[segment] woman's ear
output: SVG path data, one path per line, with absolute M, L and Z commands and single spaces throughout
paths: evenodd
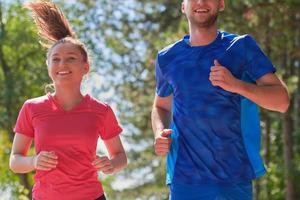
M 87 61 L 84 65 L 84 70 L 86 75 L 89 71 L 90 69 L 90 65 Z
M 183 2 L 181 4 L 181 11 L 184 15 L 185 13 L 185 0 L 183 0 Z

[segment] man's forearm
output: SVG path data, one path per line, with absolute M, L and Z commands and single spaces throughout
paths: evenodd
M 171 120 L 171 112 L 170 112 L 167 110 L 160 108 L 156 106 L 153 106 L 152 112 L 151 115 L 152 126 L 155 137 L 156 137 L 158 133 L 164 129 L 165 129 L 169 128 Z
M 289 103 L 289 98 L 287 90 L 284 86 L 280 85 L 258 85 L 238 80 L 237 88 L 236 93 L 237 93 L 247 98 L 264 108 L 275 111 L 284 112 L 288 109 Z

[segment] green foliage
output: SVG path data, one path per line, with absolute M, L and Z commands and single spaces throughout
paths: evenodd
M 121 74 L 122 81 L 113 83 L 118 94 L 122 98 L 119 102 L 118 107 L 121 111 L 121 115 L 123 124 L 128 124 L 129 130 L 133 134 L 127 137 L 129 143 L 133 146 L 145 145 L 142 151 L 129 151 L 129 157 L 131 161 L 126 174 L 136 173 L 136 169 L 141 169 L 151 165 L 151 161 L 158 160 L 151 149 L 153 138 L 150 123 L 150 114 L 154 91 L 154 61 L 157 51 L 179 39 L 188 32 L 188 27 L 185 19 L 180 12 L 180 1 L 155 1 L 139 1 L 134 8 L 134 12 L 138 12 L 139 17 L 131 21 L 126 15 L 119 19 L 119 26 L 104 26 L 112 29 L 110 35 L 106 37 L 106 45 L 112 49 L 114 54 L 121 56 L 121 63 L 113 61 L 112 74 L 116 71 Z M 299 83 L 298 76 L 294 67 L 299 60 L 299 54 L 295 53 L 295 49 L 299 49 L 299 8 L 295 2 L 246 0 L 248 1 L 226 1 L 227 9 L 219 16 L 219 22 L 221 29 L 240 34 L 249 34 L 253 35 L 266 53 L 277 67 L 277 74 L 287 82 L 292 99 L 298 91 L 297 87 Z M 262 122 L 266 116 L 271 117 L 271 130 L 268 134 L 271 139 L 271 146 L 268 153 L 271 160 L 268 164 L 268 175 L 260 179 L 259 199 L 283 199 L 285 195 L 284 190 L 285 184 L 284 179 L 286 170 L 283 164 L 283 158 L 284 147 L 282 133 L 282 120 L 281 115 L 264 111 Z M 139 197 L 146 200 L 149 196 L 142 197 L 151 187 L 154 192 L 157 185 L 165 185 L 161 173 L 155 173 L 165 167 L 153 167 L 154 180 L 124 191 L 124 193 L 132 198 Z M 137 47 L 139 43 L 145 46 L 146 52 L 141 57 L 137 53 Z M 293 173 L 296 177 L 299 176 L 299 170 L 295 169 Z M 132 36 L 133 31 L 138 33 L 138 38 Z M 127 46 L 127 42 L 132 42 L 137 45 Z M 291 111 L 299 114 L 298 107 Z M 117 1 L 113 9 L 119 10 Z M 294 158 L 294 163 L 299 163 L 298 158 Z M 299 131 L 299 127 L 295 126 L 295 131 Z M 294 145 L 299 147 L 299 142 Z M 284 61 L 283 55 L 287 55 Z M 112 13 L 108 12 L 107 17 Z M 167 192 L 163 191 L 166 197 Z M 137 195 L 133 192 L 137 190 Z
M 35 97 L 43 94 L 43 85 L 49 80 L 45 64 L 45 53 L 38 42 L 36 31 L 33 23 L 29 18 L 27 12 L 18 3 L 4 4 L 1 2 L 0 11 L 1 9 L 0 24 L 1 24 L 0 39 L 0 106 L 1 116 L 0 121 L 0 157 L 1 161 L 0 166 L 1 172 L 0 176 L 1 190 L 5 190 L 12 193 L 15 199 L 28 199 L 33 182 L 32 175 L 25 176 L 22 183 L 21 175 L 17 175 L 8 169 L 9 158 L 13 134 L 13 127 L 17 117 L 20 108 L 26 99 Z M 23 185 L 26 181 L 27 187 Z
M 102 99 L 102 94 L 113 90 L 114 95 L 106 101 L 110 103 L 116 103 L 121 121 L 125 128 L 124 138 L 128 147 L 129 165 L 126 170 L 113 177 L 104 177 L 103 183 L 108 199 L 167 199 L 168 189 L 165 183 L 165 160 L 154 155 L 153 148 L 153 135 L 150 122 L 150 113 L 155 90 L 154 62 L 157 51 L 176 41 L 188 32 L 188 25 L 185 18 L 180 12 L 181 1 L 145 0 L 112 1 L 106 0 L 93 1 L 89 0 L 80 0 L 73 4 L 67 4 L 63 1 L 57 1 L 66 13 L 81 40 L 86 43 L 93 54 L 93 71 L 100 76 L 105 78 L 105 83 L 92 89 L 93 95 Z M 300 72 L 300 33 L 299 0 L 266 0 L 228 0 L 226 4 L 226 9 L 219 17 L 219 24 L 221 29 L 240 34 L 250 33 L 258 42 L 277 68 L 277 73 L 287 83 L 292 101 L 291 108 L 289 112 L 292 116 L 293 128 L 291 134 L 294 143 L 292 176 L 294 180 L 300 179 L 300 132 L 299 123 L 300 115 L 299 104 L 300 84 L 299 80 Z M 0 37 L 1 56 L 0 83 L 0 155 L 1 162 L 0 167 L 0 184 L 14 188 L 13 192 L 18 196 L 27 194 L 28 188 L 23 190 L 19 177 L 7 169 L 12 135 L 12 130 L 19 108 L 25 99 L 41 95 L 45 84 L 49 81 L 44 63 L 45 53 L 37 42 L 37 36 L 35 28 L 26 11 L 17 3 L 9 5 L 1 19 L 5 29 L 1 28 Z M 264 139 L 262 146 L 262 156 L 270 158 L 267 164 L 268 174 L 258 180 L 260 190 L 256 191 L 258 198 L 263 200 L 267 199 L 278 200 L 285 198 L 285 178 L 288 174 L 284 164 L 284 152 L 285 148 L 283 130 L 284 124 L 282 115 L 261 110 L 263 137 L 269 136 L 271 148 L 267 149 Z M 127 189 L 118 191 L 113 186 L 116 181 Z M 296 199 L 300 197 L 300 185 L 295 183 Z M 135 182 L 127 187 L 123 185 L 129 180 Z M 265 130 L 268 123 L 270 123 L 270 131 Z

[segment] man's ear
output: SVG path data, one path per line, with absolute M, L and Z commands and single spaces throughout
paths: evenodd
M 225 7 L 225 0 L 220 0 L 219 9 L 219 11 L 224 11 Z

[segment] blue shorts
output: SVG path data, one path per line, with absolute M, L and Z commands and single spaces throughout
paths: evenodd
M 194 185 L 172 184 L 170 186 L 170 193 L 169 200 L 253 200 L 252 187 L 252 182 L 244 182 L 246 183 L 214 184 L 208 184 Z

